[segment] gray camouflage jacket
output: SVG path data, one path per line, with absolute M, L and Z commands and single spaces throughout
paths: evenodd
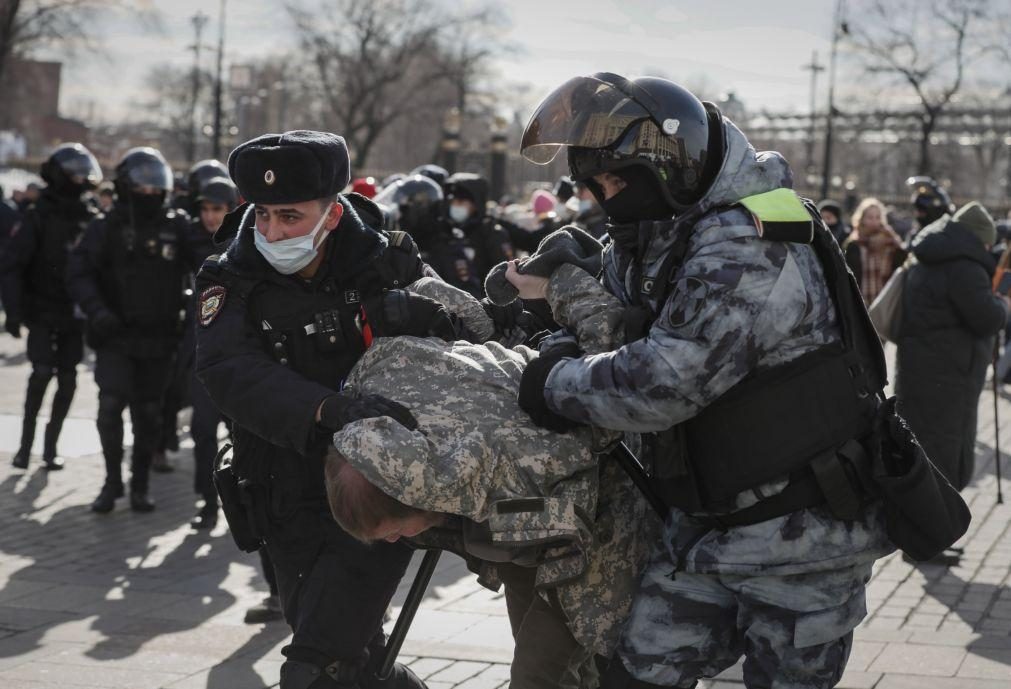
M 346 384 L 356 390 L 387 396 L 409 406 L 420 427 L 413 432 L 385 417 L 351 423 L 334 436 L 335 448 L 381 490 L 406 504 L 426 510 L 459 515 L 489 525 L 494 545 L 521 550 L 537 545 L 543 550 L 536 577 L 538 589 L 554 588 L 575 639 L 596 652 L 610 656 L 629 610 L 644 563 L 659 531 L 659 523 L 618 465 L 592 454 L 589 429 L 560 434 L 535 427 L 516 403 L 523 368 L 537 353 L 520 345 L 509 350 L 493 342 L 480 345 L 410 337 L 378 338 L 351 371 Z M 553 276 L 552 304 L 556 312 L 570 315 L 612 313 L 595 323 L 614 322 L 615 328 L 584 328 L 584 347 L 596 352 L 615 345 L 620 303 L 602 289 L 592 275 L 568 265 Z M 408 288 L 439 299 L 458 314 L 457 294 L 435 293 L 429 284 L 418 284 Z
M 608 429 L 642 432 L 660 431 L 691 418 L 749 374 L 793 360 L 803 354 L 841 339 L 837 316 L 815 251 L 807 245 L 761 240 L 751 214 L 736 203 L 742 198 L 793 185 L 787 163 L 777 152 L 756 153 L 739 129 L 724 119 L 727 147 L 721 171 L 706 197 L 700 202 L 685 259 L 673 276 L 659 273 L 681 227 L 674 221 L 651 223 L 644 230 L 652 233 L 639 262 L 612 245 L 605 257 L 604 286 L 624 304 L 643 303 L 658 315 L 646 337 L 607 353 L 565 360 L 552 370 L 544 394 L 551 408 L 569 418 Z M 666 525 L 668 546 L 686 572 L 782 574 L 829 569 L 874 559 L 890 552 L 879 510 L 872 507 L 862 521 L 841 523 L 819 507 L 756 524 L 709 533 L 679 510 L 673 509 Z M 670 278 L 675 286 L 665 304 L 640 292 L 645 286 Z M 757 490 L 738 495 L 738 509 L 757 502 Z M 785 487 L 785 480 L 761 488 L 765 497 Z

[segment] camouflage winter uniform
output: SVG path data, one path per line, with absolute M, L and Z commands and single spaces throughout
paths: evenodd
M 493 342 L 482 345 L 406 337 L 377 339 L 346 379 L 352 389 L 389 396 L 410 408 L 420 427 L 413 432 L 385 417 L 351 423 L 334 436 L 335 448 L 380 489 L 404 503 L 422 509 L 459 515 L 488 524 L 493 544 L 519 551 L 544 550 L 536 574 L 537 589 L 554 591 L 574 638 L 588 650 L 611 656 L 659 525 L 640 495 L 614 462 L 602 461 L 592 453 L 589 429 L 559 434 L 533 426 L 516 402 L 523 367 L 537 353 L 521 345 L 509 350 Z M 620 312 L 621 304 L 604 292 L 593 276 L 573 267 L 561 268 L 554 301 L 566 313 L 580 312 L 581 296 L 592 295 L 583 308 L 609 307 Z M 584 346 L 598 352 L 613 342 L 618 333 L 595 329 L 587 331 Z M 451 311 L 459 312 L 456 295 L 443 295 Z
M 811 246 L 761 240 L 749 211 L 736 204 L 742 198 L 792 185 L 788 165 L 777 153 L 757 154 L 737 128 L 725 120 L 727 150 L 720 173 L 700 206 L 683 264 L 673 275 L 661 274 L 661 266 L 683 228 L 675 220 L 639 225 L 650 238 L 639 263 L 614 245 L 605 256 L 604 285 L 625 304 L 643 304 L 659 315 L 646 337 L 606 354 L 565 360 L 551 371 L 544 393 L 550 407 L 569 418 L 618 431 L 658 432 L 691 418 L 752 372 L 768 369 L 840 339 L 838 319 L 817 258 Z M 618 651 L 627 669 L 640 681 L 665 686 L 692 686 L 697 677 L 714 675 L 746 652 L 745 681 L 758 686 L 830 686 L 845 664 L 853 628 L 864 615 L 864 588 L 873 560 L 891 551 L 876 506 L 861 520 L 842 523 L 821 507 L 804 510 L 757 524 L 715 532 L 676 508 L 670 511 L 662 544 L 653 554 Z M 783 489 L 785 479 L 737 495 L 737 508 L 746 507 Z M 670 278 L 675 286 L 666 303 L 658 303 L 653 287 Z

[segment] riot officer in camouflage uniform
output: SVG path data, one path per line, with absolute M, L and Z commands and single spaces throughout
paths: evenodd
M 605 355 L 542 354 L 525 368 L 519 402 L 536 423 L 558 427 L 579 422 L 613 430 L 642 433 L 650 482 L 669 507 L 664 535 L 645 574 L 617 655 L 602 683 L 608 687 L 693 687 L 700 678 L 714 676 L 745 655 L 744 678 L 748 686 L 831 687 L 840 679 L 851 646 L 853 629 L 865 614 L 865 587 L 874 560 L 890 552 L 880 504 L 865 499 L 851 479 L 867 458 L 858 440 L 870 432 L 886 374 L 880 346 L 835 241 L 816 217 L 817 211 L 792 193 L 790 168 L 778 153 L 756 153 L 743 134 L 714 107 L 667 80 L 602 74 L 572 79 L 546 97 L 523 134 L 523 154 L 534 163 L 548 163 L 564 146 L 573 180 L 588 184 L 612 221 L 602 281 L 623 303 L 642 310 L 646 327 L 624 346 Z M 524 298 L 537 279 L 513 270 L 509 273 Z
M 375 671 L 384 649 L 383 616 L 411 557 L 410 549 L 399 543 L 368 548 L 340 530 L 329 513 L 324 490 L 323 460 L 331 434 L 355 419 L 386 415 L 413 426 L 413 417 L 399 404 L 382 397 L 341 392 L 344 379 L 371 339 L 372 328 L 402 319 L 422 334 L 442 305 L 420 297 L 408 298 L 401 289 L 424 275 L 434 276 L 405 232 L 383 233 L 381 212 L 373 202 L 356 194 L 341 194 L 351 177 L 348 153 L 343 138 L 326 132 L 296 131 L 264 135 L 238 146 L 229 157 L 229 173 L 247 203 L 228 216 L 217 236 L 234 236 L 224 253 L 207 259 L 198 277 L 196 373 L 215 405 L 233 421 L 234 472 L 241 480 L 251 515 L 241 547 L 251 551 L 265 546 L 274 565 L 283 613 L 294 634 L 281 669 L 281 689 L 324 689 L 328 687 L 423 687 L 417 677 L 399 664 L 387 680 L 376 679 Z M 235 513 L 226 505 L 225 513 L 236 535 Z
M 37 416 L 50 380 L 55 376 L 57 385 L 44 438 L 43 459 L 47 469 L 56 470 L 63 468 L 63 460 L 57 456 L 57 442 L 76 390 L 76 366 L 83 358 L 83 328 L 74 311 L 64 278 L 69 250 L 97 213 L 81 199 L 84 192 L 97 187 L 103 177 L 95 157 L 82 144 L 70 143 L 58 147 L 42 165 L 41 176 L 48 183 L 38 201 L 27 209 L 19 230 L 0 256 L 0 277 L 8 332 L 19 338 L 22 321 L 29 326 L 27 354 L 32 366 L 26 393 L 20 448 L 12 460 L 16 468 L 27 468 L 33 443 Z
M 129 150 L 115 169 L 116 204 L 109 214 L 91 223 L 72 252 L 66 269 L 69 293 L 87 316 L 87 337 L 97 356 L 95 378 L 99 389 L 98 430 L 106 465 L 106 478 L 102 490 L 90 507 L 97 513 L 112 512 L 117 498 L 122 497 L 123 411 L 129 405 L 133 425 L 134 441 L 131 466 L 130 507 L 136 512 L 150 512 L 155 506 L 148 494 L 150 466 L 161 432 L 161 407 L 182 329 L 182 313 L 185 305 L 182 287 L 185 276 L 194 270 L 195 260 L 187 242 L 188 216 L 183 212 L 166 207 L 173 187 L 172 171 L 159 151 L 144 147 Z

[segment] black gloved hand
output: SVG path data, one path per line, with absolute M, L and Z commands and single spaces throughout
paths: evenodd
M 105 339 L 119 332 L 123 327 L 122 321 L 114 314 L 109 311 L 101 311 L 90 319 L 89 325 L 95 335 L 102 339 Z
M 421 337 L 435 336 L 451 342 L 459 338 L 458 328 L 443 304 L 435 300 L 404 290 L 390 290 L 366 300 L 363 305 L 366 319 L 371 328 L 374 337 L 389 337 L 401 335 L 411 335 Z
M 358 397 L 342 394 L 326 397 L 322 404 L 319 425 L 329 430 L 336 432 L 349 423 L 363 419 L 387 416 L 411 430 L 417 429 L 417 422 L 408 409 L 402 405 L 379 395 L 367 394 Z
M 21 338 L 21 322 L 19 318 L 8 315 L 5 320 L 5 330 L 15 338 Z
M 564 358 L 580 356 L 581 352 L 575 345 L 556 347 L 531 361 L 525 369 L 521 379 L 518 400 L 520 407 L 528 413 L 536 426 L 557 432 L 566 432 L 580 425 L 580 423 L 569 419 L 555 412 L 549 408 L 544 396 L 545 384 L 552 369 Z
M 501 334 L 507 333 L 520 325 L 519 321 L 523 311 L 523 304 L 521 300 L 517 300 L 505 305 L 498 305 L 486 297 L 479 301 L 488 316 L 493 322 L 495 327 L 496 333 Z

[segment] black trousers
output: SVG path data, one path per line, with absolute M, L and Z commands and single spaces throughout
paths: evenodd
M 124 431 L 122 413 L 129 406 L 133 427 L 134 443 L 131 461 L 130 491 L 147 492 L 151 460 L 161 436 L 161 407 L 172 363 L 171 355 L 147 358 L 130 355 L 118 349 L 106 347 L 98 350 L 95 372 L 95 379 L 99 389 L 99 403 L 97 425 L 106 465 L 106 483 L 122 486 L 123 435 Z
M 76 366 L 83 358 L 83 330 L 79 327 L 58 328 L 41 323 L 29 324 L 27 343 L 27 356 L 32 365 L 26 391 L 21 442 L 21 450 L 30 454 L 33 442 L 37 419 L 47 387 L 54 376 L 57 380 L 57 389 L 53 398 L 50 420 L 46 428 L 44 455 L 50 457 L 56 455 L 56 444 L 76 390 Z
M 510 689 L 555 689 L 561 687 L 574 689 L 589 684 L 587 674 L 595 674 L 592 652 L 580 645 L 569 630 L 564 613 L 546 601 L 534 588 L 536 569 L 509 564 L 495 566 L 504 585 L 507 610 L 515 643 L 514 657 L 510 670 Z
M 382 643 L 381 628 L 384 615 L 411 558 L 412 549 L 398 543 L 363 544 L 343 532 L 335 522 L 325 501 L 287 503 L 276 491 L 270 501 L 270 517 L 265 536 L 266 549 L 273 566 L 284 616 L 293 632 L 292 642 L 281 651 L 288 659 L 324 667 L 337 661 L 364 666 L 369 658 L 367 649 L 371 644 L 373 657 L 377 652 L 377 638 Z

